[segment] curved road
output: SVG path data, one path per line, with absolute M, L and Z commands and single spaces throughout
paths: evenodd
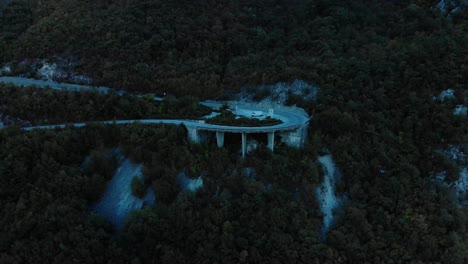
M 275 109 L 272 118 L 280 119 L 283 123 L 279 125 L 255 127 L 227 126 L 210 124 L 205 123 L 201 120 L 171 119 L 154 119 L 103 121 L 84 123 L 77 123 L 50 125 L 29 127 L 21 128 L 25 131 L 29 131 L 37 129 L 46 129 L 63 128 L 68 125 L 72 125 L 76 127 L 83 127 L 90 123 L 99 124 L 129 124 L 133 123 L 150 124 L 171 124 L 178 125 L 183 124 L 188 128 L 209 131 L 215 131 L 235 133 L 265 133 L 281 131 L 295 130 L 308 123 L 310 119 L 307 114 L 290 111 L 283 109 Z M 59 90 L 88 91 L 92 90 L 104 93 L 109 93 L 110 89 L 106 87 L 94 87 L 82 85 L 69 84 L 15 77 L 0 77 L 0 83 L 9 83 L 20 86 L 32 86 L 40 88 L 50 87 Z M 247 108 L 241 106 L 237 109 L 248 112 L 251 111 L 262 111 L 267 114 L 269 109 L 251 106 Z M 216 110 L 226 102 L 209 101 L 200 103 Z M 235 107 L 235 103 L 230 102 L 230 108 Z M 155 100 L 162 100 L 162 98 L 155 97 Z
M 169 124 L 178 125 L 182 124 L 189 128 L 194 128 L 198 130 L 227 132 L 234 133 L 266 133 L 280 131 L 285 131 L 298 129 L 309 121 L 309 118 L 305 116 L 289 112 L 277 111 L 272 117 L 282 120 L 282 124 L 270 126 L 252 127 L 230 126 L 217 125 L 205 123 L 200 120 L 170 119 L 150 119 L 128 120 L 116 120 L 82 123 L 59 124 L 55 125 L 38 126 L 21 128 L 25 131 L 29 131 L 39 129 L 45 129 L 64 128 L 71 125 L 75 127 L 83 127 L 89 124 L 113 124 L 120 125 L 136 123 L 147 124 Z

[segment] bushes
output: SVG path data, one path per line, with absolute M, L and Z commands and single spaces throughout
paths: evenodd
M 230 112 L 224 112 L 220 115 L 216 116 L 212 118 L 206 119 L 206 122 L 210 124 L 236 126 L 254 127 L 259 126 L 270 126 L 277 125 L 282 123 L 282 121 L 278 119 L 272 118 L 268 116 L 264 119 L 253 118 L 241 117 L 237 117 Z
M 299 79 L 316 83 L 322 88 L 315 106 L 299 96 L 289 96 L 288 103 L 303 106 L 314 115 L 310 134 L 314 144 L 303 152 L 278 147 L 273 154 L 259 151 L 246 161 L 240 161 L 236 153 L 218 152 L 205 145 L 188 145 L 167 134 L 185 134 L 179 129 L 160 130 L 138 126 L 120 130 L 89 127 L 81 137 L 75 129 L 58 135 L 54 132 L 35 132 L 26 136 L 12 130 L 0 132 L 0 171 L 1 193 L 2 232 L 0 247 L 8 255 L 0 260 L 35 262 L 65 262 L 64 257 L 86 263 L 91 256 L 97 262 L 218 262 L 236 262 L 248 252 L 247 262 L 259 263 L 334 262 L 466 262 L 466 210 L 455 206 L 448 189 L 436 186 L 430 177 L 441 168 L 448 170 L 450 181 L 456 172 L 455 166 L 433 155 L 435 149 L 447 144 L 465 144 L 468 126 L 464 117 L 453 117 L 451 106 L 433 102 L 431 97 L 445 87 L 466 90 L 466 6 L 447 20 L 427 1 L 417 1 L 418 6 L 402 1 L 169 1 L 46 1 L 30 14 L 3 17 L 0 35 L 0 59 L 2 64 L 12 60 L 23 61 L 24 57 L 45 58 L 67 51 L 78 58 L 77 71 L 95 78 L 96 83 L 128 89 L 216 98 L 224 89 Z M 106 143 L 133 145 L 134 157 L 165 168 L 150 170 L 158 198 L 155 210 L 159 221 L 138 221 L 129 231 L 132 244 L 117 248 L 116 240 L 96 226 L 86 224 L 86 181 L 75 169 L 81 158 L 104 137 Z M 9 114 L 34 121 L 124 117 L 201 114 L 193 104 L 168 101 L 155 105 L 150 101 L 134 104 L 136 99 L 107 97 L 103 100 L 59 97 L 18 93 L 10 96 L 16 104 L 6 103 Z M 319 239 L 320 217 L 313 193 L 319 168 L 308 165 L 323 145 L 329 149 L 344 176 L 338 186 L 349 197 L 348 204 L 325 245 Z M 192 198 L 180 193 L 175 179 L 179 169 L 196 163 L 198 168 L 207 168 L 206 186 Z M 260 181 L 273 183 L 272 192 L 264 191 L 262 182 L 241 178 L 241 163 L 254 167 Z M 37 1 L 22 1 L 20 10 L 30 10 Z M 221 116 L 223 122 L 234 122 L 230 116 Z M 53 140 L 58 143 L 46 146 L 44 142 Z M 261 99 L 265 91 L 258 91 L 257 99 Z M 13 7 L 4 14 L 13 14 Z
M 161 261 L 166 258 L 164 250 L 177 251 L 182 262 L 198 262 L 193 259 L 207 260 L 238 259 L 237 245 L 244 246 L 262 242 L 255 246 L 259 260 L 269 261 L 272 250 L 284 259 L 283 250 L 295 250 L 306 251 L 312 245 L 301 237 L 318 245 L 318 225 L 314 225 L 310 219 L 318 223 L 320 216 L 304 201 L 286 190 L 305 188 L 302 181 L 298 176 L 291 182 L 289 176 L 301 174 L 295 169 L 298 165 L 301 171 L 306 170 L 310 161 L 296 150 L 291 159 L 278 155 L 272 163 L 265 164 L 263 154 L 254 154 L 250 160 L 260 179 L 246 179 L 237 173 L 244 169 L 239 154 L 212 146 L 194 145 L 161 137 L 178 133 L 178 126 L 150 125 L 113 126 L 113 125 L 51 131 L 14 132 L 10 130 L 0 130 L 0 170 L 10 177 L 0 177 L 1 190 L 0 217 L 4 219 L 0 246 L 5 253 L 2 257 L 30 259 L 43 263 L 52 262 L 62 250 L 73 247 L 72 255 L 77 261 L 86 262 L 91 255 L 94 260 L 104 258 L 103 252 L 111 252 L 106 258 L 114 263 L 128 263 L 137 256 L 144 262 Z M 96 200 L 103 191 L 99 187 L 108 180 L 101 175 L 79 167 L 83 160 L 91 151 L 98 162 L 94 164 L 94 168 L 107 175 L 108 152 L 102 151 L 121 144 L 125 153 L 144 152 L 135 162 L 143 162 L 145 166 L 145 177 L 155 190 L 156 206 L 131 216 L 122 235 L 116 238 L 108 226 L 95 216 L 88 213 L 88 205 Z M 176 179 L 179 172 L 189 167 L 199 167 L 204 173 L 204 187 L 192 195 L 182 193 Z M 141 197 L 148 186 L 142 179 L 135 177 L 132 181 L 132 193 Z M 275 194 L 263 186 L 267 183 L 275 184 Z M 231 222 L 231 227 L 220 233 L 216 226 L 230 226 L 226 222 Z M 25 245 L 19 249 L 11 250 L 11 244 Z M 62 246 L 53 247 L 50 243 L 51 239 Z M 63 153 L 71 153 L 67 159 L 62 158 Z M 264 169 L 273 164 L 274 171 Z M 310 252 L 311 256 L 319 257 L 319 253 Z M 213 250 L 209 255 L 204 254 L 209 248 Z M 71 255 L 62 256 L 65 262 Z M 223 245 L 212 241 L 225 241 Z M 287 188 L 279 187 L 287 182 Z M 285 175 L 279 171 L 289 171 Z M 267 241 L 277 241 L 273 245 Z M 162 245 L 158 249 L 153 245 Z
M 5 10 L 0 29 L 0 65 L 14 60 L 22 65 L 25 59 L 48 59 L 59 56 L 74 62 L 74 71 L 93 78 L 96 84 L 104 84 L 110 87 L 121 87 L 129 91 L 154 92 L 158 94 L 173 93 L 178 96 L 189 95 L 205 98 L 217 98 L 226 89 L 239 91 L 240 87 L 247 85 L 270 84 L 298 79 L 316 83 L 321 87 L 328 85 L 345 89 L 395 83 L 409 83 L 414 89 L 421 82 L 446 84 L 452 86 L 463 79 L 462 68 L 457 66 L 463 64 L 465 7 L 453 15 L 453 21 L 446 20 L 433 9 L 417 7 L 417 14 L 409 15 L 406 4 L 401 2 L 332 1 L 327 3 L 306 1 L 284 2 L 255 2 L 243 0 L 236 4 L 218 1 L 214 4 L 171 1 L 150 2 L 106 2 L 86 1 L 76 2 L 60 1 L 33 1 L 16 1 Z M 255 98 L 259 100 L 268 94 L 268 90 L 259 90 Z M 435 76 L 430 73 L 441 64 L 444 70 Z M 434 63 L 430 55 L 441 60 Z M 414 80 L 401 80 L 401 75 Z
M 60 91 L 49 89 L 23 88 L 2 84 L 0 84 L 0 113 L 20 118 L 35 124 L 53 124 L 71 122 L 76 122 L 99 121 L 103 120 L 157 118 L 171 118 L 194 119 L 202 117 L 212 112 L 211 108 L 199 104 L 197 99 L 190 97 L 174 98 L 160 101 L 156 101 L 150 97 L 120 96 L 116 94 L 103 94 L 96 92 L 86 92 Z
M 253 98 L 253 100 L 258 102 L 271 95 L 271 91 L 270 90 L 266 88 L 261 88 L 263 89 L 256 89 Z
M 141 180 L 138 176 L 134 176 L 131 183 L 132 194 L 137 197 L 139 198 L 143 198 L 145 196 L 147 188 L 146 187 L 142 179 Z

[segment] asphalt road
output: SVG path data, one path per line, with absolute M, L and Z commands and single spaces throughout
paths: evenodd
M 294 130 L 309 122 L 309 118 L 306 114 L 302 114 L 297 112 L 287 111 L 283 108 L 280 110 L 275 109 L 272 118 L 280 119 L 283 123 L 271 126 L 252 127 L 230 126 L 207 124 L 200 120 L 170 119 L 152 119 L 130 120 L 115 120 L 84 123 L 63 124 L 29 127 L 22 128 L 26 131 L 40 129 L 44 129 L 65 128 L 66 126 L 83 127 L 90 123 L 101 124 L 115 124 L 119 125 L 136 123 L 147 124 L 169 124 L 178 125 L 183 124 L 189 128 L 195 128 L 199 130 L 214 131 L 220 131 L 234 133 L 263 133 L 279 131 Z M 107 93 L 111 90 L 106 87 L 96 87 L 72 84 L 60 83 L 16 77 L 0 77 L 0 83 L 11 83 L 20 86 L 32 86 L 40 88 L 50 87 L 59 90 L 88 91 L 92 90 L 103 93 Z M 269 109 L 258 107 L 245 107 L 239 106 L 238 110 L 244 112 L 262 111 L 267 114 Z M 214 109 L 218 109 L 226 102 L 206 101 L 201 103 Z M 230 107 L 235 109 L 235 103 L 230 102 Z M 162 100 L 162 98 L 155 97 L 155 100 Z

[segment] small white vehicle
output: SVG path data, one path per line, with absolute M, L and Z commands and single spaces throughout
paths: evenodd
M 254 111 L 251 113 L 251 117 L 263 117 L 263 115 L 264 115 L 262 111 Z

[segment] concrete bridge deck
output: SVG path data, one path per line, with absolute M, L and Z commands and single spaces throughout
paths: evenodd
M 296 147 L 300 147 L 305 139 L 309 119 L 284 112 L 280 119 L 285 120 L 282 124 L 272 126 L 254 127 L 226 126 L 203 123 L 201 120 L 166 119 L 151 119 L 129 120 L 114 120 L 94 122 L 84 123 L 74 123 L 26 127 L 22 128 L 22 130 L 27 131 L 46 129 L 64 128 L 68 126 L 73 126 L 78 128 L 87 126 L 89 124 L 110 124 L 121 125 L 138 123 L 139 124 L 162 124 L 183 125 L 187 128 L 189 139 L 194 142 L 202 142 L 200 132 L 207 131 L 215 132 L 217 141 L 219 147 L 223 147 L 224 143 L 224 137 L 225 133 L 238 133 L 242 134 L 242 154 L 245 158 L 247 145 L 247 134 L 252 133 L 266 133 L 268 137 L 268 148 L 273 151 L 275 132 L 289 132 L 289 137 L 286 143 Z M 300 131 L 299 135 L 296 134 Z

